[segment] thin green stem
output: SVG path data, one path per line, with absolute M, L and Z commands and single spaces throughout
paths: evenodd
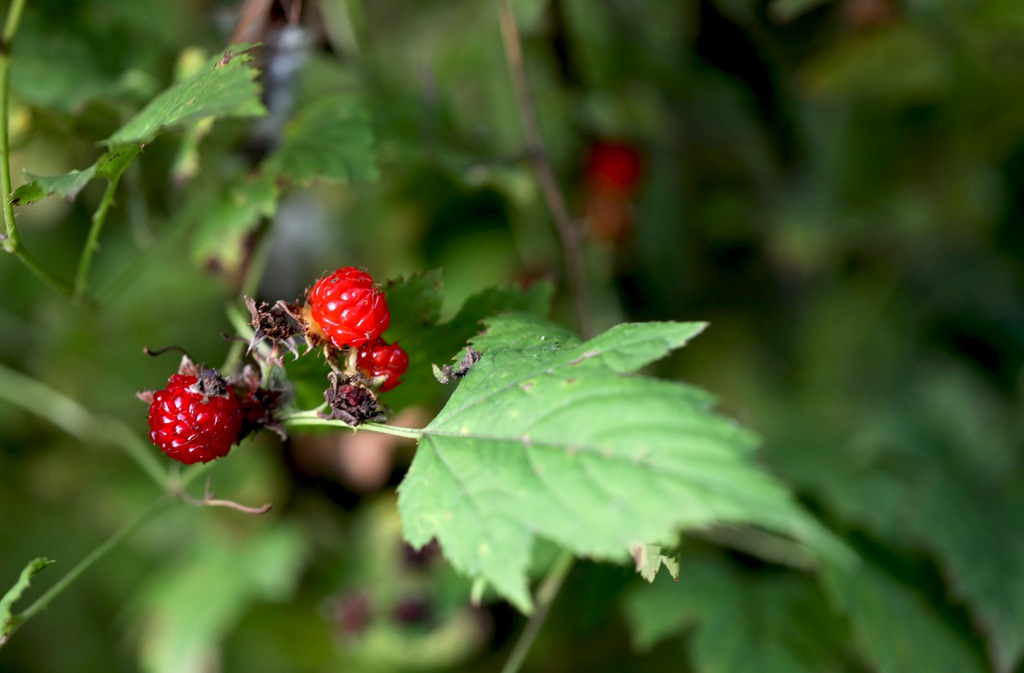
M 14 217 L 13 206 L 8 198 L 12 191 L 9 157 L 9 106 L 11 42 L 17 29 L 25 2 L 24 0 L 13 0 L 8 10 L 0 45 L 0 153 L 2 157 L 0 164 L 0 189 L 3 195 L 3 209 L 6 233 L 3 243 L 4 250 L 13 253 L 19 249 L 20 241 Z
M 365 422 L 355 427 L 350 426 L 339 420 L 326 419 L 319 416 L 316 410 L 292 412 L 284 415 L 279 419 L 285 427 L 334 427 L 355 430 L 366 430 L 406 438 L 420 440 L 425 432 L 421 429 L 401 427 L 374 422 Z
M 164 469 L 154 451 L 130 428 L 116 419 L 98 417 L 76 401 L 35 379 L 0 364 L 0 399 L 47 420 L 84 443 L 99 444 L 108 441 L 121 449 L 163 490 L 167 489 L 168 484 Z
M 13 0 L 9 8 L 4 27 L 2 37 L 2 42 L 8 46 L 13 39 L 20 21 L 21 15 L 25 5 L 25 0 Z
M 119 175 L 109 180 L 99 206 L 92 218 L 92 223 L 78 266 L 74 287 L 74 296 L 79 299 L 84 295 L 87 287 L 88 273 L 92 258 L 99 245 L 99 237 L 115 195 L 119 182 Z
M 0 193 L 4 225 L 4 233 L 1 238 L 3 250 L 18 257 L 25 266 L 45 284 L 60 294 L 71 297 L 70 287 L 41 265 L 22 245 L 10 197 L 13 191 L 10 164 L 10 146 L 9 127 L 10 93 L 11 47 L 26 0 L 13 0 L 9 8 L 0 40 Z
M 18 614 L 15 618 L 18 627 L 47 607 L 53 599 L 59 595 L 81 575 L 118 544 L 140 528 L 147 519 L 161 509 L 173 502 L 170 495 L 165 494 L 156 499 L 134 519 L 100 545 L 84 558 L 48 590 L 27 608 Z
M 563 550 L 552 566 L 537 592 L 534 602 L 534 609 L 523 631 L 516 642 L 511 654 L 502 669 L 500 673 L 517 673 L 528 655 L 537 636 L 546 620 L 550 609 L 575 561 L 574 555 L 569 550 Z

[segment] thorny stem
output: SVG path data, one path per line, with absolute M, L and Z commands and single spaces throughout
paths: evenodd
M 12 0 L 0 38 L 0 194 L 5 230 L 1 238 L 3 250 L 16 256 L 41 280 L 52 289 L 65 296 L 71 296 L 71 290 L 66 284 L 46 269 L 22 246 L 10 197 L 13 191 L 10 167 L 10 149 L 9 126 L 11 50 L 12 42 L 18 26 L 26 0 Z
M 563 550 L 552 566 L 537 592 L 534 601 L 534 609 L 523 631 L 516 642 L 511 654 L 502 669 L 500 673 L 517 673 L 525 660 L 540 630 L 545 622 L 551 606 L 558 594 L 564 581 L 574 564 L 575 558 L 571 551 Z
M 513 82 L 527 146 L 527 152 L 554 223 L 562 247 L 568 283 L 578 328 L 585 337 L 591 336 L 591 330 L 585 271 L 580 230 L 569 211 L 565 198 L 559 186 L 545 148 L 535 104 L 526 74 L 518 28 L 507 0 L 498 0 L 499 22 L 508 66 Z

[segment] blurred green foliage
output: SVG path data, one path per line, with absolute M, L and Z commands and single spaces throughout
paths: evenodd
M 1024 645 L 1021 375 L 1024 358 L 1024 15 L 1017 0 L 513 0 L 547 148 L 559 179 L 584 226 L 593 318 L 602 329 L 625 320 L 708 320 L 708 333 L 655 371 L 714 391 L 724 410 L 763 437 L 762 460 L 865 560 L 859 573 L 810 573 L 766 560 L 761 539 L 714 530 L 681 541 L 681 582 L 646 585 L 627 567 L 582 563 L 571 575 L 527 666 L 543 671 L 1020 671 Z M 560 251 L 529 166 L 492 0 L 425 2 L 322 0 L 304 2 L 302 31 L 286 27 L 280 7 L 256 36 L 267 117 L 168 129 L 125 169 L 91 269 L 89 307 L 58 297 L 9 255 L 0 260 L 0 361 L 146 436 L 145 407 L 133 393 L 161 386 L 176 366 L 174 355 L 147 359 L 141 348 L 178 344 L 215 366 L 231 349 L 225 305 L 238 311 L 243 288 L 266 300 L 293 299 L 325 270 L 352 263 L 386 279 L 439 268 L 445 303 L 419 308 L 465 330 L 462 300 L 496 283 L 551 279 L 564 289 Z M 410 459 L 407 445 L 375 447 L 392 458 L 370 487 L 336 456 L 358 451 L 334 433 L 281 442 L 270 436 L 246 442 L 208 472 L 219 496 L 275 507 L 265 518 L 180 506 L 163 513 L 94 568 L 0 649 L 0 671 L 391 670 L 497 670 L 523 620 L 505 605 L 467 606 L 468 589 L 441 562 L 406 558 L 386 493 Z M 225 49 L 240 11 L 236 3 L 29 0 L 13 49 L 12 163 L 15 174 L 57 176 L 92 166 L 104 155 L 99 145 L 187 73 L 188 60 Z M 103 438 L 83 443 L 47 419 L 61 408 L 0 405 L 0 587 L 12 586 L 27 562 L 42 555 L 58 563 L 33 579 L 27 601 L 145 508 L 159 492 L 131 460 Z M 103 187 L 73 182 L 77 199 L 49 198 L 17 209 L 23 242 L 46 267 L 71 279 Z M 597 141 L 627 142 L 643 157 L 643 178 L 628 194 L 597 194 L 586 172 L 588 149 Z M 318 156 L 318 137 L 346 145 L 345 161 L 326 155 L 315 176 L 291 176 L 295 153 Z M 436 411 L 398 388 L 392 406 L 423 426 Z M 555 317 L 569 323 L 568 296 L 558 293 Z M 595 223 L 610 221 L 622 235 L 601 238 Z M 403 343 L 416 341 L 415 324 L 404 324 Z

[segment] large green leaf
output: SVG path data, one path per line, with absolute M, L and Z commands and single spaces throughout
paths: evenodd
M 1024 574 L 1024 541 L 1019 534 L 1020 522 L 1024 520 L 1024 499 L 1017 494 L 1008 496 L 996 488 L 979 488 L 960 477 L 945 474 L 929 481 L 923 493 L 919 536 L 933 549 L 946 570 L 953 591 L 966 602 L 978 627 L 988 638 L 989 655 L 995 671 L 1002 673 L 1016 670 L 1024 652 L 1024 584 L 1019 580 Z
M 855 568 L 841 570 L 831 569 L 825 574 L 827 586 L 838 604 L 848 616 L 856 644 L 875 670 L 881 673 L 901 673 L 909 671 L 928 671 L 932 673 L 981 673 L 984 669 L 979 658 L 960 634 L 938 614 L 934 606 L 917 593 L 870 563 L 864 563 Z
M 250 55 L 229 50 L 209 61 L 207 65 L 190 77 L 166 89 L 103 143 L 110 147 L 148 143 L 166 128 L 208 117 L 257 117 L 266 113 L 260 99 L 260 88 L 255 80 L 257 72 L 249 63 Z
M 698 388 L 629 374 L 684 344 L 703 329 L 703 323 L 622 324 L 583 344 L 560 329 L 533 319 L 511 316 L 490 320 L 487 332 L 472 343 L 484 353 L 438 416 L 426 427 L 412 466 L 399 491 L 405 536 L 416 547 L 437 538 L 453 566 L 474 578 L 482 578 L 523 610 L 531 609 L 526 577 L 534 536 L 543 536 L 585 557 L 622 560 L 637 543 L 660 543 L 674 538 L 678 530 L 728 522 L 756 524 L 797 537 L 827 552 L 842 555 L 841 547 L 792 501 L 786 490 L 752 461 L 755 436 L 712 411 L 713 398 Z
M 319 179 L 346 182 L 357 180 L 372 181 L 379 177 L 374 146 L 374 137 L 368 111 L 361 103 L 349 97 L 334 97 L 319 98 L 301 110 L 286 127 L 282 145 L 267 159 L 265 170 L 277 176 L 302 184 Z
M 694 670 L 700 673 L 810 673 L 837 670 L 846 635 L 838 618 L 829 611 L 825 598 L 808 579 L 793 572 L 747 576 L 731 570 L 721 559 L 691 559 L 681 563 L 679 583 L 673 583 L 663 577 L 653 585 L 641 587 L 628 595 L 624 606 L 636 646 L 645 651 L 666 638 L 679 636 L 693 628 L 695 634 L 689 644 Z

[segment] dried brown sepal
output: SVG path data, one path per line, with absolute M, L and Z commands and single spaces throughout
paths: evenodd
M 295 337 L 305 337 L 307 331 L 302 318 L 302 308 L 295 304 L 290 304 L 280 300 L 271 306 L 262 301 L 258 306 L 253 298 L 245 295 L 244 299 L 251 316 L 250 326 L 255 330 L 247 352 L 251 353 L 257 345 L 264 341 L 270 341 L 273 346 L 269 360 L 282 364 L 280 354 L 282 346 L 292 353 L 295 359 L 299 359 L 298 344 Z M 307 339 L 307 353 L 311 346 Z
M 468 346 L 467 353 L 456 369 L 448 365 L 444 365 L 440 367 L 436 365 L 432 365 L 434 376 L 440 383 L 445 384 L 463 378 L 469 371 L 474 364 L 479 361 L 482 356 L 480 352 Z
M 347 375 L 332 371 L 328 376 L 330 385 L 323 395 L 331 409 L 329 414 L 320 414 L 323 418 L 339 420 L 353 427 L 367 421 L 385 421 L 386 416 L 377 396 L 366 384 L 366 379 L 361 375 Z
M 240 373 L 230 378 L 229 382 L 235 389 L 243 411 L 243 422 L 239 437 L 239 440 L 263 428 L 273 431 L 283 439 L 287 438 L 282 426 L 277 418 L 277 412 L 287 399 L 287 391 L 283 389 L 262 387 L 259 373 L 251 366 L 247 365 Z
M 197 376 L 197 382 L 188 387 L 190 391 L 202 396 L 204 404 L 212 397 L 228 398 L 230 395 L 229 391 L 230 387 L 227 381 L 216 369 L 208 368 L 201 368 Z
M 203 397 L 204 403 L 211 397 L 228 397 L 229 382 L 215 369 L 208 368 L 203 365 L 194 363 L 187 355 L 183 355 L 178 372 L 181 375 L 194 377 L 198 380 L 189 387 L 191 391 Z M 135 394 L 139 399 L 151 405 L 156 391 L 142 391 Z M 159 354 L 170 349 L 165 349 L 156 352 L 144 349 L 150 355 Z

